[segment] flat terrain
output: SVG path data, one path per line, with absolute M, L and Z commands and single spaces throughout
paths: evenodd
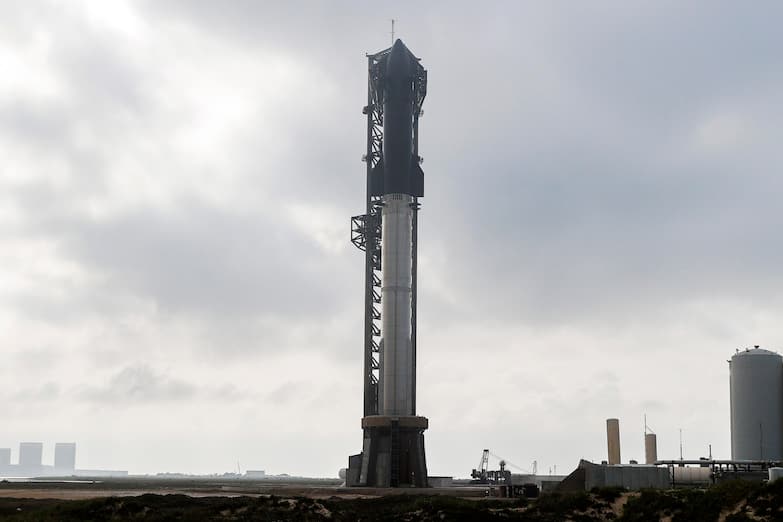
M 0 498 L 56 499 L 75 500 L 96 498 L 137 496 L 147 494 L 169 495 L 180 494 L 192 497 L 236 497 L 240 496 L 257 497 L 274 495 L 280 497 L 304 497 L 316 499 L 333 498 L 349 499 L 377 497 L 391 495 L 399 495 L 402 490 L 385 488 L 350 488 L 340 487 L 341 481 L 328 479 L 298 479 L 290 481 L 274 480 L 218 479 L 143 478 L 131 477 L 126 478 L 67 481 L 45 480 L 34 482 L 0 482 Z M 474 498 L 485 496 L 486 487 L 480 486 L 466 487 L 415 489 L 403 490 L 410 495 L 441 495 Z
M 706 490 L 688 489 L 660 491 L 625 492 L 618 489 L 605 489 L 568 494 L 551 493 L 533 501 L 454 496 L 456 487 L 433 496 L 433 490 L 369 490 L 360 492 L 327 485 L 282 485 L 225 483 L 220 481 L 127 481 L 96 484 L 0 484 L 0 520 L 23 521 L 98 521 L 145 520 L 150 521 L 251 520 L 270 521 L 288 520 L 307 521 L 463 521 L 508 520 L 556 522 L 612 520 L 642 522 L 658 520 L 696 522 L 705 521 L 730 522 L 783 520 L 783 480 L 770 485 L 748 482 L 726 483 Z M 476 488 L 466 488 L 472 493 L 484 493 Z

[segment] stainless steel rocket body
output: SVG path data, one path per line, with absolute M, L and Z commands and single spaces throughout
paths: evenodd
M 380 415 L 405 416 L 414 414 L 414 362 L 413 357 L 411 307 L 412 300 L 413 206 L 414 200 L 412 196 L 405 194 L 388 194 L 383 197 L 382 222 L 382 312 L 381 369 L 379 397 Z

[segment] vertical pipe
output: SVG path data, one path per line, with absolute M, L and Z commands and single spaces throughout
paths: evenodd
M 413 197 L 412 232 L 412 271 L 411 312 L 411 341 L 412 363 L 412 407 L 411 415 L 416 415 L 416 401 L 417 361 L 417 355 L 416 351 L 417 347 L 417 254 L 418 234 L 417 230 L 418 222 L 418 198 Z
M 608 465 L 616 465 L 621 463 L 619 426 L 619 420 L 615 418 L 606 419 L 607 433 L 608 459 Z

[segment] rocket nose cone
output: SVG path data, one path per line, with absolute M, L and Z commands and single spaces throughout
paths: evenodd
M 397 39 L 392 48 L 387 63 L 387 74 L 407 73 L 410 63 L 410 52 L 401 40 Z

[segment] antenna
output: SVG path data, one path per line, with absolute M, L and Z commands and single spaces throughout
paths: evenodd
M 680 455 L 680 459 L 682 462 L 683 458 L 683 451 L 682 434 L 682 430 L 680 427 L 679 431 L 679 435 Z
M 391 43 L 393 46 L 395 39 L 395 19 L 391 19 Z

